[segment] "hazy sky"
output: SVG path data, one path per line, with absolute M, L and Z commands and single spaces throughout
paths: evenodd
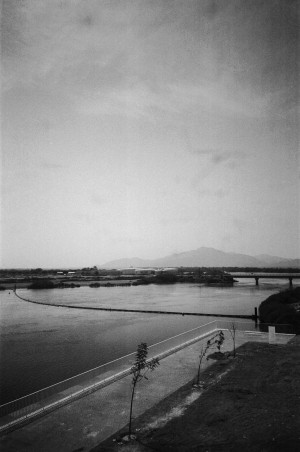
M 292 0 L 12 0 L 2 0 L 2 57 L 4 66 L 2 88 L 2 267 L 92 266 L 123 257 L 154 258 L 207 246 L 223 250 L 254 255 L 264 253 L 286 257 L 300 257 L 299 218 L 299 126 L 298 3 Z

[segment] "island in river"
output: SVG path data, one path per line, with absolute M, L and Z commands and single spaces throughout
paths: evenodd
M 228 273 L 221 269 L 215 269 L 188 267 L 181 267 L 179 268 L 144 268 L 136 269 L 132 268 L 123 270 L 99 270 L 95 268 L 87 270 L 44 270 L 40 269 L 30 270 L 0 270 L 0 290 L 19 288 L 41 289 L 64 288 L 75 288 L 84 285 L 89 285 L 95 287 L 107 286 L 105 287 L 155 284 L 196 283 L 209 285 L 226 286 L 232 286 L 236 280 Z

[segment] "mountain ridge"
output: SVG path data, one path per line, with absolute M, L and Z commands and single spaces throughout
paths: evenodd
M 209 247 L 200 247 L 199 249 L 175 253 L 161 258 L 153 259 L 142 259 L 137 257 L 131 258 L 123 258 L 107 262 L 97 267 L 109 269 L 114 268 L 145 267 L 255 267 L 262 268 L 266 267 L 279 268 L 300 268 L 300 259 L 288 259 L 277 256 L 273 256 L 265 254 L 254 256 L 238 253 L 226 252 Z

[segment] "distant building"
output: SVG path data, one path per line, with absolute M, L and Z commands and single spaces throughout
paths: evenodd
M 164 267 L 166 268 L 157 269 L 155 270 L 155 274 L 171 274 L 175 275 L 178 274 L 178 267 Z
M 136 268 L 135 270 L 135 274 L 140 275 L 148 275 L 155 274 L 155 269 L 151 268 Z
M 119 271 L 122 273 L 120 274 L 127 275 L 135 275 L 136 273 L 135 269 L 133 268 L 127 268 L 123 269 L 119 269 Z

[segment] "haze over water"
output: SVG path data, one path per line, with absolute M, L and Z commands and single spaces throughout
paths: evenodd
M 199 317 L 176 315 L 172 316 L 152 314 L 77 310 L 33 304 L 20 300 L 11 292 L 6 291 L 0 294 L 0 327 L 1 331 L 0 376 L 0 403 L 7 402 L 135 351 L 138 344 L 143 341 L 150 345 L 180 333 L 212 321 L 215 317 Z M 254 281 L 240 282 L 234 287 L 209 287 L 192 284 L 156 285 L 129 287 L 97 288 L 83 287 L 75 289 L 33 290 L 18 290 L 19 296 L 38 301 L 81 306 L 122 308 L 129 309 L 165 310 L 177 312 L 195 312 L 251 315 L 260 302 L 280 289 L 289 287 L 286 280 L 263 280 L 257 288 Z

